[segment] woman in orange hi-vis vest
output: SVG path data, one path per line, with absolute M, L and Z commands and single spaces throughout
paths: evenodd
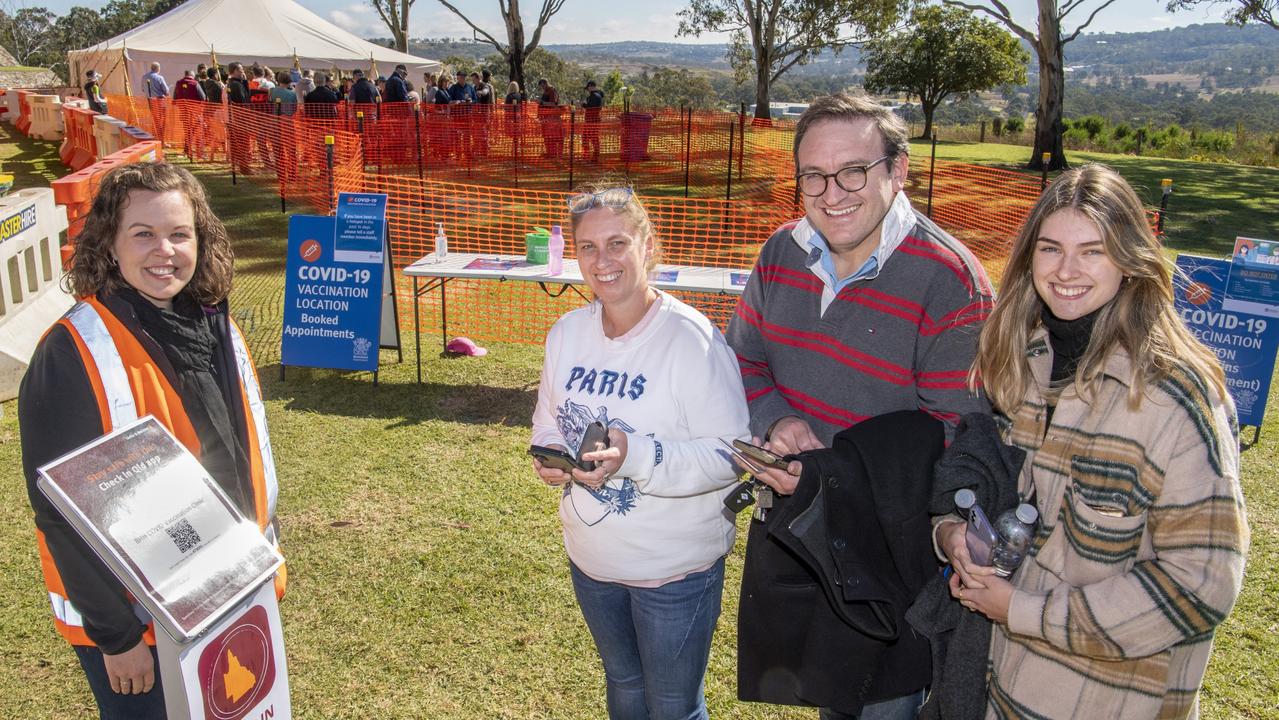
M 164 163 L 141 163 L 119 167 L 104 175 L 66 278 L 79 302 L 46 333 L 36 350 L 19 392 L 19 416 L 24 468 L 35 519 L 41 561 L 57 630 L 74 646 L 103 718 L 165 718 L 165 707 L 154 649 L 154 629 L 132 597 L 35 486 L 37 467 L 145 414 L 155 416 L 189 449 L 247 517 L 255 518 L 267 539 L 275 541 L 273 522 L 277 486 L 259 383 L 243 337 L 228 315 L 226 299 L 231 288 L 233 256 L 226 230 L 210 209 L 203 186 L 186 170 Z M 283 594 L 284 570 L 276 577 L 276 594 Z

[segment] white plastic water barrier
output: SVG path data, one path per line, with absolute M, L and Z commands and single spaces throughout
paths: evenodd
M 29 132 L 29 136 L 48 141 L 59 141 L 63 139 L 64 129 L 64 122 L 61 110 L 61 98 L 56 95 L 30 95 L 29 100 L 32 113 L 32 122 Z
M 7 109 L 3 119 L 10 124 L 16 124 L 20 115 L 19 93 L 17 88 L 8 88 L 3 97 L 3 101 Z
M 18 191 L 0 199 L 0 400 L 7 400 L 16 396 L 21 378 L 41 336 L 73 303 L 73 298 L 61 288 L 60 236 L 68 226 L 65 209 L 55 204 L 52 188 L 32 188 Z

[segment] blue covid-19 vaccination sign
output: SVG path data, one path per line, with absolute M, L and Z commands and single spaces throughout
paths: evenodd
M 1228 389 L 1236 405 L 1239 424 L 1259 427 L 1263 418 L 1279 343 L 1279 319 L 1223 309 L 1223 302 L 1232 268 L 1229 260 L 1181 254 L 1176 264 L 1189 278 L 1188 282 L 1179 282 L 1175 296 L 1176 307 L 1183 320 L 1197 338 L 1215 352 L 1225 372 Z
M 368 232 L 384 233 L 385 221 L 370 231 L 367 218 L 355 222 L 357 229 L 343 240 L 341 218 L 297 215 L 290 218 L 286 271 L 285 308 L 282 335 L 282 365 L 377 371 L 384 283 L 383 236 L 379 233 L 376 252 Z M 381 213 L 385 211 L 385 197 L 381 195 Z

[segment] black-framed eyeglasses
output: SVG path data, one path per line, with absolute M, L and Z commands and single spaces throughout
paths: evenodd
M 631 187 L 616 187 L 594 192 L 579 193 L 567 197 L 567 204 L 569 211 L 573 214 L 581 214 L 597 207 L 606 207 L 614 209 L 620 209 L 626 206 L 631 200 L 633 196 L 633 191 Z
M 864 188 L 867 183 L 868 172 L 877 165 L 893 157 L 892 155 L 886 155 L 868 164 L 848 166 L 841 169 L 834 173 L 825 174 L 816 172 L 797 174 L 796 179 L 800 192 L 809 197 L 817 197 L 825 194 L 830 179 L 834 178 L 837 186 L 846 192 L 856 192 Z

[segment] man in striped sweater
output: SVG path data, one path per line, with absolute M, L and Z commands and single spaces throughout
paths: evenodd
M 967 391 L 966 376 L 974 358 L 980 326 L 991 309 L 994 294 L 980 264 L 964 246 L 913 209 L 903 190 L 907 173 L 909 146 L 905 122 L 868 98 L 837 95 L 817 99 L 802 116 L 794 133 L 797 177 L 806 217 L 779 228 L 765 244 L 726 334 L 738 357 L 747 394 L 751 431 L 776 453 L 787 454 L 828 447 L 837 432 L 868 418 L 895 411 L 920 409 L 947 423 L 947 437 L 961 414 L 988 410 L 985 400 Z M 913 718 L 923 693 L 866 704 L 858 717 L 824 708 L 822 718 Z M 775 470 L 760 478 L 780 496 L 792 494 L 799 476 Z M 753 522 L 747 553 L 757 550 L 768 538 Z M 911 438 L 902 438 L 900 452 L 912 453 Z

